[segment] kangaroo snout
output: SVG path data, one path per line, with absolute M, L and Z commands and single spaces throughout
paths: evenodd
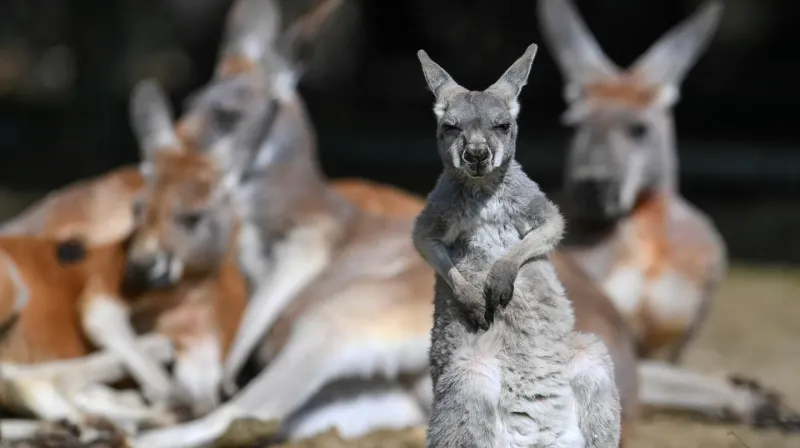
M 619 183 L 611 179 L 586 179 L 572 184 L 569 192 L 573 202 L 577 208 L 577 212 L 586 219 L 601 221 L 613 220 L 625 211 L 621 210 L 620 193 L 620 187 Z
M 175 257 L 170 254 L 162 252 L 142 254 L 132 254 L 129 258 L 126 263 L 123 281 L 127 286 L 135 288 L 159 288 L 170 287 L 179 281 L 182 274 L 183 268 L 182 263 Z
M 487 144 L 483 143 L 469 143 L 466 148 L 463 155 L 463 159 L 467 162 L 473 164 L 483 164 L 488 163 L 491 157 L 491 152 Z

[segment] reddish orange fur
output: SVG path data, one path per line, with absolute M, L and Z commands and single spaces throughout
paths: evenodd
M 93 350 L 93 346 L 84 335 L 80 321 L 81 301 L 88 289 L 113 296 L 117 293 L 118 283 L 124 265 L 125 253 L 120 244 L 98 247 L 88 252 L 85 259 L 71 264 L 64 264 L 56 258 L 57 243 L 52 240 L 30 237 L 5 237 L 0 240 L 0 250 L 13 262 L 28 290 L 29 301 L 0 343 L 0 360 L 7 362 L 24 363 L 33 363 L 84 356 Z M 2 297 L 3 309 L 8 310 L 15 299 L 17 292 L 7 266 L 3 266 L 2 277 Z M 5 321 L 13 316 L 3 315 Z
M 644 108 L 650 106 L 657 97 L 659 91 L 658 87 L 651 86 L 638 81 L 637 76 L 633 75 L 628 75 L 618 78 L 608 79 L 587 84 L 583 89 L 583 96 L 591 103 L 616 102 L 634 108 Z
M 24 211 L 17 217 L 11 220 L 12 229 L 9 234 L 40 236 L 62 240 L 73 238 L 81 239 L 91 245 L 105 244 L 117 241 L 127 236 L 133 228 L 133 219 L 131 211 L 131 202 L 144 183 L 137 166 L 125 166 L 93 179 L 83 180 L 51 193 Z
M 221 263 L 210 270 L 197 271 L 187 270 L 179 290 L 180 303 L 174 308 L 160 316 L 155 330 L 168 334 L 174 341 L 181 341 L 177 348 L 209 332 L 219 335 L 224 356 L 233 340 L 246 305 L 249 292 L 245 278 L 238 268 L 236 257 L 236 233 L 234 229 L 228 241 L 228 251 Z M 218 171 L 208 157 L 193 151 L 163 151 L 156 155 L 154 162 L 158 175 L 153 184 L 149 202 L 145 204 L 147 220 L 141 223 L 137 231 L 137 235 L 153 236 L 164 242 L 163 233 L 174 221 L 169 207 L 179 196 L 182 205 L 190 209 L 203 207 L 209 200 L 215 186 L 221 179 Z M 139 309 L 157 308 L 161 303 L 145 303 Z M 138 244 L 135 237 L 132 244 Z
M 153 329 L 167 334 L 176 342 L 185 342 L 205 331 L 220 332 L 224 350 L 228 349 L 247 300 L 246 282 L 236 267 L 234 253 L 228 254 L 218 270 L 203 277 L 189 278 L 173 290 L 148 293 L 140 297 L 123 299 L 119 291 L 127 251 L 122 242 L 90 247 L 84 260 L 71 264 L 60 263 L 56 256 L 57 243 L 52 237 L 60 230 L 56 223 L 89 229 L 96 223 L 88 214 L 74 214 L 69 216 L 51 215 L 48 222 L 52 223 L 41 237 L 11 236 L 0 238 L 0 248 L 15 264 L 29 291 L 29 302 L 19 314 L 18 320 L 0 342 L 0 360 L 21 363 L 30 363 L 84 356 L 92 351 L 93 346 L 84 335 L 80 320 L 84 308 L 93 297 L 101 294 L 129 301 L 135 325 L 142 330 Z M 65 200 L 71 202 L 82 200 L 91 202 L 94 197 L 87 192 L 101 189 L 106 183 L 118 183 L 120 178 L 131 180 L 131 171 L 123 169 L 100 178 L 94 183 L 82 183 L 77 190 L 66 190 Z M 5 268 L 0 274 L 0 308 L 4 313 L 0 319 L 7 320 L 17 292 L 9 273 Z M 172 174 L 192 171 L 193 175 L 202 175 L 195 169 L 197 161 L 190 158 L 165 160 L 166 172 Z M 169 191 L 178 177 L 164 176 L 157 187 Z M 54 202 L 51 211 L 67 210 L 67 203 Z M 165 223 L 153 220 L 148 225 L 158 227 Z M 158 196 L 162 200 L 170 200 L 168 195 Z M 203 191 L 198 191 L 200 202 Z M 129 187 L 137 182 L 128 182 Z
M 367 180 L 347 178 L 348 179 L 338 179 L 331 182 L 334 189 L 354 203 L 361 209 L 381 216 L 406 217 L 418 215 L 424 206 L 424 199 L 393 186 Z
M 698 277 L 705 269 L 712 247 L 700 246 L 693 243 L 675 245 L 667 228 L 667 216 L 668 198 L 662 194 L 655 194 L 644 198 L 637 203 L 631 218 L 633 236 L 616 261 L 616 266 L 635 266 L 644 273 L 646 281 L 653 282 L 669 272 L 676 273 L 687 280 L 702 283 L 703 279 Z M 686 319 L 667 319 L 659 315 L 652 309 L 653 305 L 646 295 L 629 318 L 633 327 L 642 329 L 643 333 L 638 344 L 639 356 L 648 356 L 678 343 L 690 329 L 692 322 Z
M 217 76 L 225 78 L 252 72 L 256 68 L 256 64 L 250 59 L 246 57 L 235 55 L 237 56 L 230 56 L 220 61 Z

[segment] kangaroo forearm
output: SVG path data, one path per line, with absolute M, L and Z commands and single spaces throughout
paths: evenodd
M 519 268 L 529 260 L 547 255 L 556 249 L 563 235 L 565 224 L 563 217 L 556 209 L 554 213 L 548 213 L 549 215 L 540 226 L 529 231 L 521 241 L 509 251 L 505 258 Z
M 457 291 L 466 283 L 466 279 L 460 273 L 453 263 L 444 244 L 437 240 L 419 238 L 415 238 L 415 246 L 427 263 L 433 268 L 435 272 L 445 280 L 453 291 Z

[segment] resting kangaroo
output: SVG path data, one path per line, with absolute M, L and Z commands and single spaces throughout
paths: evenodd
M 564 221 L 556 206 L 548 200 L 514 158 L 519 107 L 517 97 L 527 82 L 537 45 L 531 45 L 497 82 L 481 93 L 461 87 L 420 49 L 419 56 L 427 84 L 436 97 L 437 141 L 444 169 L 416 222 L 413 235 L 415 246 L 436 273 L 434 324 L 431 336 L 430 361 L 434 395 L 427 444 L 430 448 L 461 447 L 618 447 L 620 436 L 620 407 L 610 355 L 597 337 L 575 332 L 573 308 L 547 257 L 563 237 Z
M 7 260 L 9 283 L 0 282 L 9 293 L 16 291 L 16 319 L 3 337 L 0 356 L 4 362 L 46 364 L 27 369 L 35 380 L 37 371 L 52 378 L 67 377 L 72 381 L 62 380 L 67 401 L 86 385 L 120 374 L 118 368 L 105 372 L 112 361 L 88 362 L 82 370 L 78 360 L 45 366 L 48 362 L 86 356 L 95 346 L 105 348 L 122 361 L 154 404 L 163 404 L 175 390 L 164 366 L 135 343 L 134 325 L 140 332 L 155 331 L 167 335 L 175 346 L 175 376 L 178 384 L 188 391 L 195 412 L 202 414 L 217 404 L 223 357 L 234 335 L 247 297 L 246 284 L 235 263 L 236 218 L 229 205 L 231 182 L 217 182 L 215 176 L 234 169 L 224 166 L 221 170 L 194 160 L 191 153 L 181 151 L 164 94 L 156 84 L 148 81 L 138 84 L 132 96 L 132 122 L 144 155 L 145 187 L 137 200 L 135 217 L 139 222 L 131 240 L 88 248 L 72 243 L 57 243 L 41 238 L 8 236 L 0 239 L 0 249 Z M 51 389 L 35 387 L 36 381 L 11 386 L 24 397 L 21 405 L 39 415 L 51 416 L 66 412 L 52 400 L 35 399 Z M 123 287 L 136 281 L 143 265 L 147 265 L 147 290 L 135 291 Z M 196 207 L 209 212 L 201 222 L 193 220 Z M 151 290 L 149 286 L 160 282 L 163 290 Z M 269 132 L 270 126 L 259 126 L 259 132 Z M 6 305 L 8 296 L 4 294 L 2 304 Z
M 576 128 L 568 153 L 564 183 L 565 200 L 562 208 L 570 225 L 561 251 L 581 265 L 602 287 L 632 328 L 639 355 L 646 359 L 662 358 L 674 364 L 698 329 L 726 272 L 727 258 L 724 242 L 709 218 L 681 197 L 678 187 L 678 164 L 672 113 L 683 78 L 707 46 L 717 26 L 723 9 L 720 0 L 707 1 L 695 14 L 662 37 L 628 69 L 621 70 L 602 51 L 570 0 L 538 0 L 540 28 L 566 81 L 564 94 L 569 107 L 563 120 Z M 763 393 L 720 379 L 706 377 L 662 362 L 642 361 L 639 366 L 642 402 L 655 406 L 718 413 L 725 411 L 748 423 L 773 424 L 774 405 Z

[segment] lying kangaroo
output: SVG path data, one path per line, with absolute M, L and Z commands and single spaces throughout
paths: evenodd
M 126 280 L 129 284 L 163 288 L 173 292 L 174 302 L 139 301 L 133 317 L 140 332 L 155 330 L 170 335 L 176 345 L 175 379 L 189 392 L 196 416 L 208 412 L 218 404 L 223 361 L 229 349 L 243 314 L 249 294 L 249 285 L 239 270 L 237 244 L 240 221 L 233 207 L 233 195 L 241 179 L 228 175 L 249 160 L 242 158 L 223 159 L 202 157 L 182 146 L 175 132 L 171 109 L 166 96 L 154 81 L 143 81 L 136 88 L 132 103 L 133 128 L 139 139 L 145 185 L 133 206 L 136 228 L 127 248 Z M 271 128 L 271 114 L 266 114 L 267 120 L 246 124 L 246 129 L 237 135 L 237 145 L 245 148 L 255 146 Z M 153 312 L 159 312 L 159 320 L 146 319 Z
M 169 337 L 175 348 L 175 376 L 178 384 L 187 390 L 196 414 L 203 414 L 218 404 L 222 361 L 235 332 L 247 299 L 247 284 L 236 266 L 235 247 L 237 220 L 229 208 L 231 182 L 219 182 L 219 171 L 182 151 L 174 134 L 163 132 L 172 129 L 171 113 L 163 94 L 156 84 L 147 81 L 137 85 L 132 98 L 132 118 L 135 131 L 142 145 L 146 183 L 136 207 L 139 224 L 130 241 L 89 248 L 69 243 L 59 243 L 28 237 L 4 237 L 0 244 L 8 268 L 3 291 L 17 293 L 14 308 L 18 316 L 3 339 L 2 361 L 17 363 L 39 363 L 85 356 L 97 346 L 107 349 L 121 360 L 140 384 L 151 401 L 157 404 L 167 401 L 174 389 L 167 373 L 143 348 L 136 348 L 131 318 L 140 332 L 153 330 Z M 159 249 L 171 257 L 157 263 L 165 290 L 131 294 L 121 289 L 126 278 L 137 272 L 142 260 Z M 88 362 L 81 375 L 69 374 L 80 388 L 89 384 L 87 378 L 107 378 L 118 374 L 92 370 L 96 368 L 107 369 L 110 361 Z M 17 394 L 34 397 L 22 403 L 37 415 L 54 416 L 52 400 L 35 398 L 45 392 L 23 390 Z M 201 222 L 193 222 L 192 213 L 197 206 L 210 213 Z M 77 362 L 58 364 L 69 372 L 76 372 Z M 259 121 L 257 140 L 271 128 Z M 38 369 L 58 378 L 58 367 Z M 241 146 L 247 146 L 249 133 L 242 133 Z M 13 296 L 5 294 L 3 305 Z M 68 390 L 69 398 L 79 391 Z
M 678 190 L 677 156 L 671 108 L 677 99 L 679 84 L 712 36 L 722 11 L 721 3 L 716 0 L 709 2 L 692 17 L 667 34 L 627 70 L 622 71 L 606 58 L 568 0 L 540 0 L 540 18 L 545 35 L 568 82 L 566 96 L 570 107 L 564 117 L 568 123 L 578 125 L 568 157 L 564 188 L 570 204 L 571 239 L 580 241 L 565 249 L 599 281 L 636 332 L 640 355 L 649 358 L 667 350 L 667 360 L 675 362 L 699 326 L 726 271 L 725 244 L 710 220 L 681 197 Z M 601 235 L 588 234 L 592 221 L 610 222 Z M 583 242 L 594 236 L 594 243 Z
M 557 207 L 543 194 L 514 158 L 517 132 L 516 119 L 520 108 L 517 98 L 527 81 L 537 46 L 532 44 L 498 81 L 483 92 L 469 91 L 459 85 L 421 49 L 418 54 L 428 86 L 436 97 L 437 142 L 444 169 L 414 225 L 414 245 L 436 273 L 434 324 L 431 336 L 430 360 L 434 394 L 427 444 L 430 448 L 459 447 L 618 447 L 620 438 L 620 402 L 613 375 L 613 363 L 604 345 L 594 336 L 575 332 L 573 308 L 547 257 L 563 238 L 564 221 Z
M 128 316 L 117 316 L 102 312 L 108 305 L 120 301 L 118 286 L 122 278 L 126 255 L 123 245 L 110 245 L 85 250 L 79 242 L 56 242 L 47 238 L 23 237 L 0 237 L 0 252 L 3 264 L 0 274 L 0 301 L 3 307 L 3 332 L 0 336 L 1 388 L 0 399 L 2 405 L 20 413 L 31 413 L 39 418 L 52 419 L 65 418 L 78 423 L 84 418 L 84 412 L 77 404 L 92 380 L 100 382 L 107 379 L 106 372 L 82 370 L 62 361 L 86 356 L 99 347 L 109 348 L 111 357 L 131 369 L 132 377 L 141 382 L 151 399 L 166 398 L 170 380 L 156 360 L 171 355 L 160 347 L 147 348 L 135 343 L 133 333 L 128 331 Z M 112 420 L 132 418 L 124 417 L 108 408 Z M 162 418 L 163 414 L 151 413 L 143 418 Z M 155 358 L 146 355 L 154 350 L 162 354 Z M 43 365 L 51 362 L 55 365 L 47 367 Z
M 606 57 L 569 0 L 538 0 L 541 29 L 567 81 L 565 96 L 570 106 L 563 119 L 577 128 L 568 154 L 564 188 L 566 198 L 563 209 L 571 226 L 562 251 L 575 260 L 600 284 L 633 329 L 640 357 L 651 359 L 663 355 L 674 364 L 697 331 L 726 272 L 727 257 L 724 242 L 709 219 L 679 195 L 677 155 L 671 108 L 678 99 L 679 84 L 711 39 L 722 12 L 722 2 L 710 0 L 692 16 L 660 39 L 624 72 Z M 776 411 L 766 397 L 733 384 L 656 362 L 645 362 L 640 365 L 642 401 L 652 405 L 720 414 L 723 410 L 746 422 L 777 423 L 768 416 Z

